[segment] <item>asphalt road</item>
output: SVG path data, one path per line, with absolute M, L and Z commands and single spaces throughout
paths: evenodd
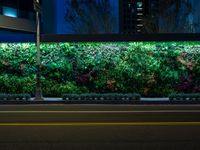
M 200 150 L 200 105 L 139 105 L 135 106 L 131 105 L 16 105 L 2 105 L 0 108 L 0 150 L 66 150 L 64 149 L 73 150 L 152 150 Z

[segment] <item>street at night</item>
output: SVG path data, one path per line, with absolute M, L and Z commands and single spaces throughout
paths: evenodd
M 199 11 L 200 5 L 200 0 L 0 0 L 0 150 L 200 150 L 200 15 Z
M 28 149 L 32 150 L 36 149 L 40 150 L 47 149 L 51 150 L 62 149 L 78 150 L 85 149 L 93 149 L 97 150 L 103 149 L 124 150 L 137 149 L 141 150 L 145 149 L 179 150 L 199 150 L 200 146 L 199 142 L 200 140 L 200 116 L 199 105 L 138 105 L 134 106 L 130 105 L 26 105 L 28 106 L 20 105 L 6 105 L 4 106 L 0 106 L 0 116 L 1 120 L 0 127 L 0 149 L 5 150 L 23 150 Z

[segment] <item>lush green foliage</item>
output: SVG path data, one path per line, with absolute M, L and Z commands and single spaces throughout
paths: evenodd
M 200 42 L 195 42 L 121 42 L 117 43 L 46 43 L 41 45 L 42 55 L 42 78 L 43 92 L 45 96 L 60 96 L 64 93 L 108 93 L 112 92 L 119 93 L 139 93 L 143 96 L 167 96 L 168 94 L 180 92 L 189 93 L 196 93 L 200 92 Z M 36 67 L 35 65 L 36 49 L 34 44 L 26 43 L 16 44 L 18 43 L 8 44 L 2 43 L 0 46 L 0 93 L 29 93 L 33 95 L 35 90 L 35 78 Z

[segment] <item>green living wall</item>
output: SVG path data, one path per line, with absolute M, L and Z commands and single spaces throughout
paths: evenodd
M 196 93 L 200 92 L 200 42 L 96 42 L 90 42 L 86 43 L 45 43 L 41 45 L 42 55 L 42 83 L 44 96 L 60 96 L 64 93 L 133 93 L 139 93 L 143 96 L 150 97 L 162 97 L 174 93 Z M 0 43 L 0 93 L 29 93 L 34 95 L 35 91 L 36 53 L 36 48 L 34 43 Z

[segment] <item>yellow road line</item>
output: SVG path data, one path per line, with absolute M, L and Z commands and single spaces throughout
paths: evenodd
M 53 122 L 51 123 L 0 123 L 0 126 L 176 126 L 193 125 L 200 125 L 200 122 L 68 122 L 70 123 L 66 122 L 58 123 Z

